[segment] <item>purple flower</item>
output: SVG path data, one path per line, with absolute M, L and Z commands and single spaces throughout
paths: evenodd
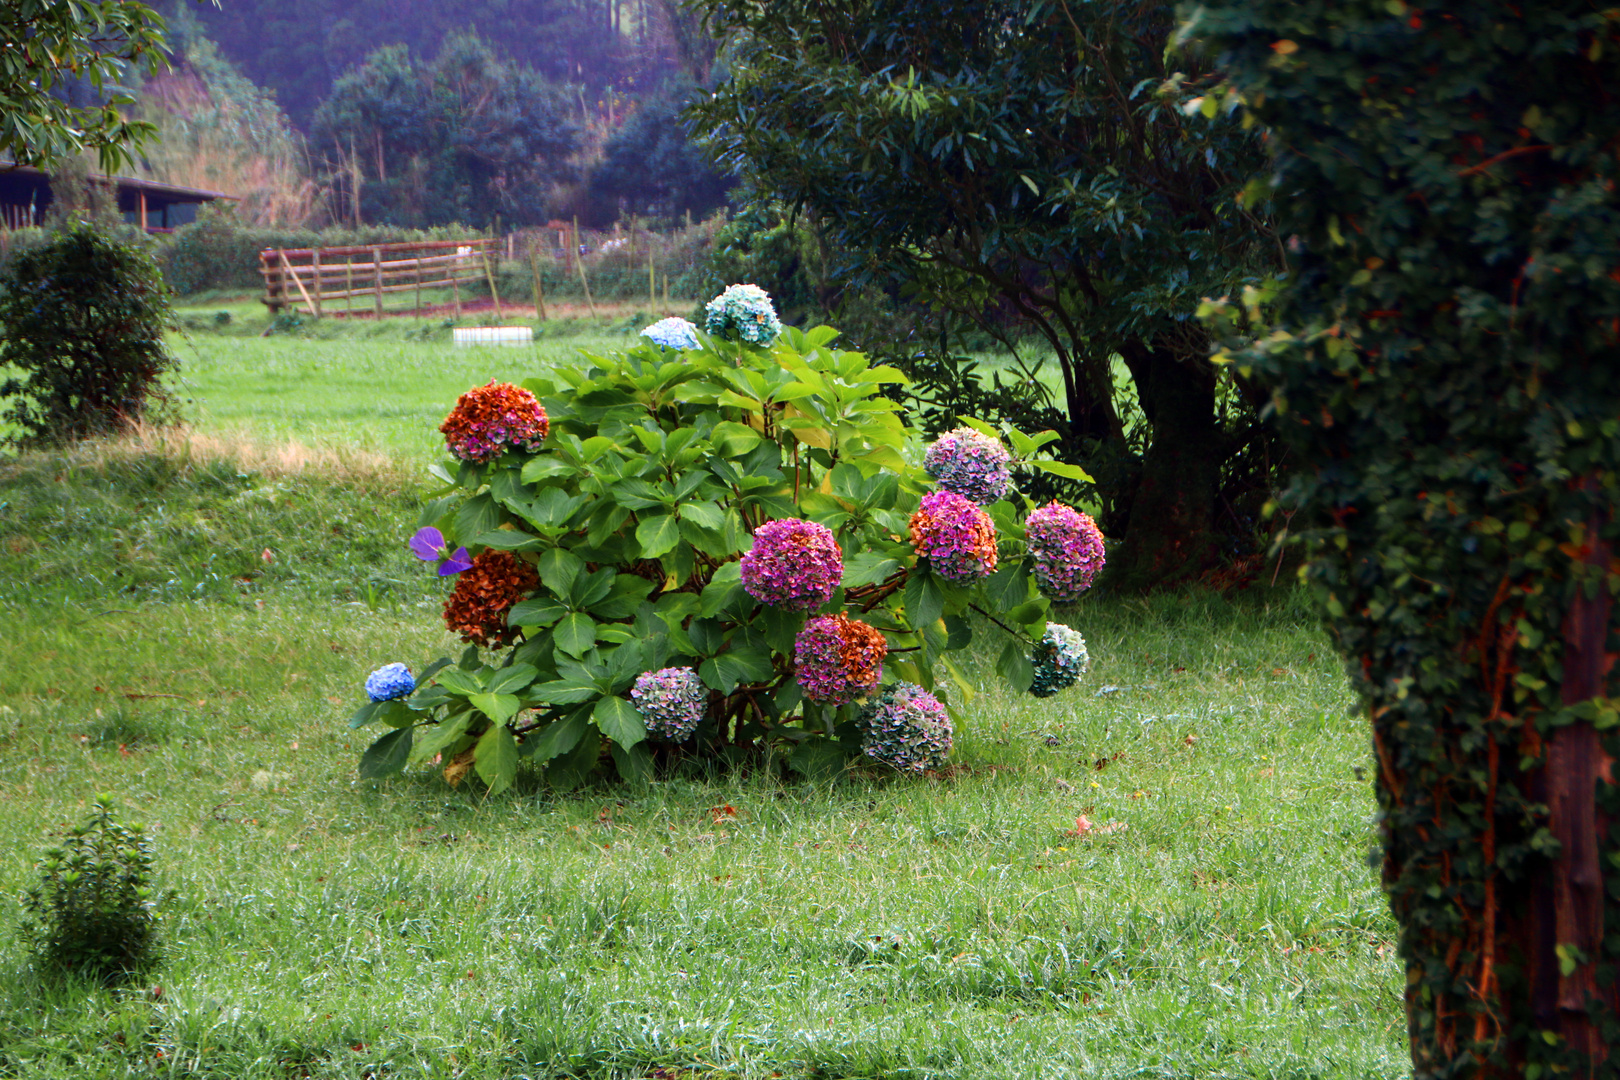
M 1033 557 L 1037 586 L 1055 602 L 1072 602 L 1090 587 L 1105 561 L 1104 541 L 1099 528 L 1091 517 L 1063 504 L 1054 502 L 1030 512 L 1026 521 L 1027 548 Z
M 900 770 L 920 773 L 927 769 L 938 767 L 949 753 L 952 745 L 953 726 L 944 706 L 933 695 L 916 684 L 901 681 L 865 705 L 859 717 L 864 753 L 875 760 Z
M 365 689 L 371 702 L 381 702 L 403 698 L 415 690 L 415 681 L 405 664 L 396 662 L 384 666 L 371 673 L 365 681 Z
M 745 591 L 758 602 L 792 611 L 811 611 L 829 600 L 842 579 L 842 552 L 831 531 L 817 523 L 792 518 L 766 522 L 755 532 L 753 548 L 743 555 L 740 562 L 740 575 Z
M 692 668 L 670 667 L 639 675 L 630 693 L 631 699 L 644 721 L 649 734 L 676 743 L 685 741 L 702 720 L 707 706 L 708 692 Z
M 910 531 L 913 547 L 920 556 L 926 557 L 935 572 L 949 581 L 966 585 L 989 575 L 997 565 L 996 532 L 989 516 L 975 503 L 951 491 L 940 491 L 923 496 L 920 507 L 910 519 Z
M 409 548 L 417 558 L 429 562 L 443 560 L 437 570 L 438 576 L 452 576 L 470 568 L 472 561 L 465 546 L 460 547 L 453 553 L 447 553 L 447 544 L 441 532 L 432 526 L 418 530 L 408 542 Z
M 881 632 L 868 624 L 840 614 L 810 618 L 795 640 L 796 678 L 806 698 L 817 704 L 838 706 L 869 694 L 878 688 L 882 678 L 882 666 L 888 646 Z
M 945 433 L 928 448 L 924 461 L 925 470 L 938 481 L 942 489 L 962 496 L 980 505 L 992 503 L 1005 496 L 1011 485 L 1011 456 L 1000 440 L 967 427 L 961 427 Z

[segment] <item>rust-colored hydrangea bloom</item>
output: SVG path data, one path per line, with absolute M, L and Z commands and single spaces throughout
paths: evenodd
M 507 383 L 492 382 L 462 394 L 440 428 L 451 454 L 460 459 L 477 463 L 491 461 L 510 447 L 531 451 L 537 450 L 548 433 L 549 422 L 543 407 L 529 390 Z
M 997 565 L 997 542 L 993 521 L 980 507 L 969 499 L 949 491 L 940 491 L 923 496 L 921 505 L 910 520 L 911 540 L 917 553 L 928 558 L 935 572 L 944 578 L 958 584 L 969 585 L 993 572 Z
M 455 589 L 443 607 L 446 627 L 459 634 L 464 642 L 483 646 L 510 643 L 513 633 L 506 623 L 508 610 L 535 590 L 539 584 L 538 574 L 531 565 L 505 551 L 487 550 L 473 557 L 471 567 L 457 575 Z
M 811 618 L 796 638 L 795 655 L 798 682 L 806 698 L 819 704 L 841 705 L 874 692 L 881 682 L 887 643 L 882 633 L 865 622 L 839 614 Z

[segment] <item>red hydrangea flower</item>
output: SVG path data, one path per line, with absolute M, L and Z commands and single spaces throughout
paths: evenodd
M 507 383 L 492 383 L 472 389 L 462 395 L 439 429 L 445 435 L 448 451 L 457 458 L 477 463 L 492 461 L 510 447 L 530 451 L 537 450 L 549 431 L 549 422 L 543 407 L 529 390 Z
M 925 495 L 910 521 L 911 541 L 918 554 L 927 558 L 934 571 L 946 579 L 959 584 L 969 584 L 992 573 L 997 565 L 996 532 L 989 516 L 971 500 L 948 490 Z
M 810 619 L 795 640 L 796 678 L 806 698 L 817 704 L 838 706 L 870 694 L 880 685 L 887 644 L 881 632 L 868 624 L 840 613 Z

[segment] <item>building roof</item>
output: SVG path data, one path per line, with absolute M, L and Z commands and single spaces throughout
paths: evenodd
M 197 202 L 218 200 L 239 201 L 240 197 L 221 192 L 163 183 L 136 177 L 91 175 L 92 180 L 113 180 L 121 191 L 143 192 L 169 202 Z M 11 177 L 40 186 L 49 185 L 49 175 L 43 171 L 29 166 L 21 166 L 0 162 L 0 180 Z

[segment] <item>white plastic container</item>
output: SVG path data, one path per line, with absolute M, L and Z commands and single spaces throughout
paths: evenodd
M 485 345 L 520 345 L 531 344 L 533 340 L 533 328 L 528 326 L 514 326 L 512 327 L 483 327 L 453 328 L 453 343 L 458 346 Z

